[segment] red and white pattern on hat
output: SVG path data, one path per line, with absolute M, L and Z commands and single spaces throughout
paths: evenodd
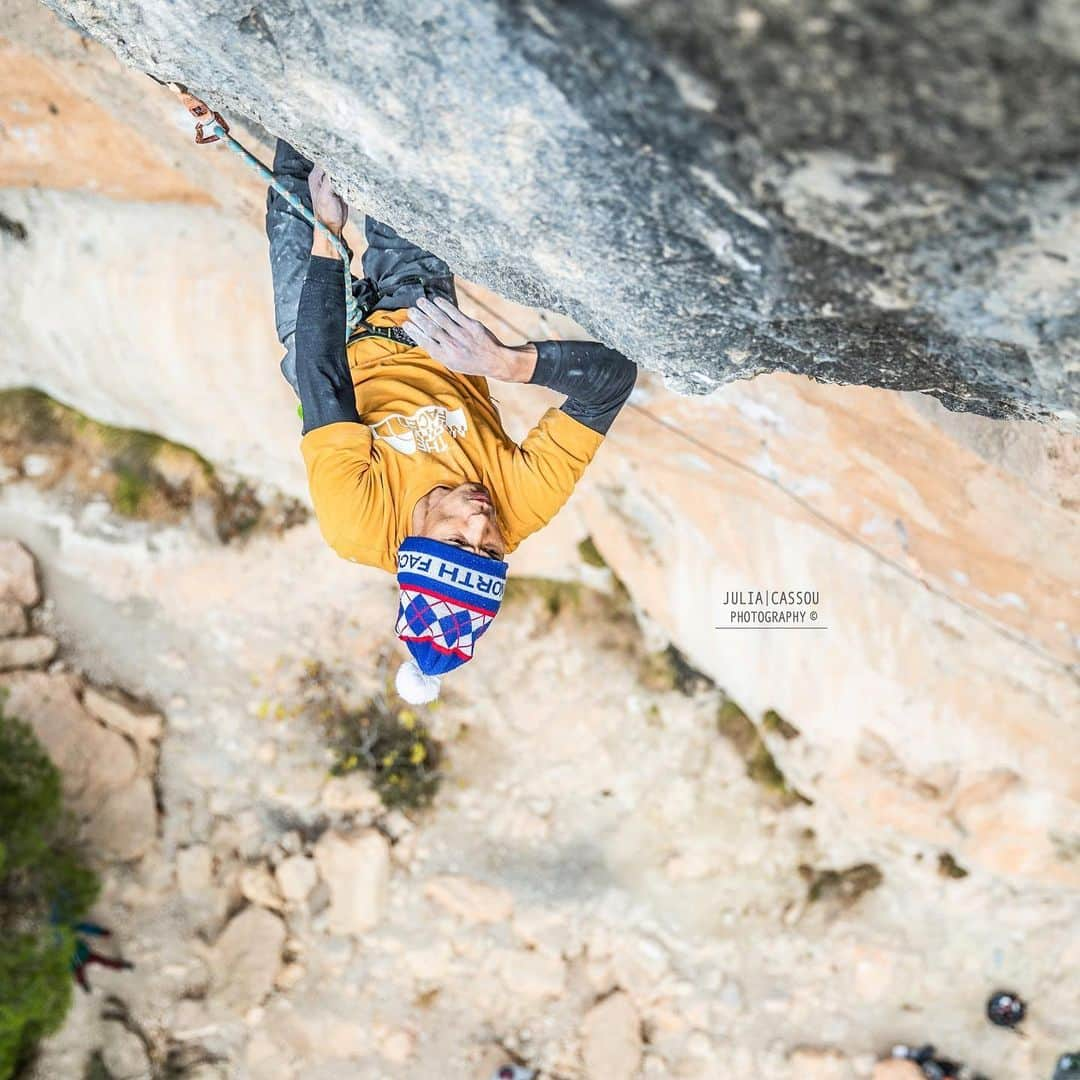
M 410 588 L 401 588 L 399 614 L 394 633 L 403 641 L 424 641 L 437 651 L 458 657 L 463 661 L 471 660 L 475 642 L 492 622 L 493 616 L 468 607 L 433 592 Z

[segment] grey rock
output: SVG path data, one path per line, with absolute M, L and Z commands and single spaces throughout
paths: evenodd
M 738 3 L 733 0 L 624 0 L 583 4 L 470 0 L 460 4 L 314 0 L 146 0 L 135 7 L 115 0 L 45 0 L 142 71 L 187 84 L 221 111 L 246 118 L 322 161 L 351 201 L 448 259 L 455 271 L 524 303 L 560 309 L 685 393 L 707 393 L 726 381 L 773 370 L 797 371 L 823 381 L 925 391 L 957 411 L 1075 421 L 1080 334 L 1080 260 L 1075 211 L 1080 204 L 1080 25 L 1050 5 L 974 0 L 942 5 L 906 0 L 887 5 Z

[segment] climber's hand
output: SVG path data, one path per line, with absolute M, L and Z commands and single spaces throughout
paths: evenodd
M 309 174 L 308 181 L 315 218 L 337 236 L 340 236 L 348 217 L 348 204 L 334 191 L 329 177 L 321 166 L 315 166 Z
M 408 319 L 401 327 L 428 354 L 448 367 L 464 374 L 478 375 L 509 382 L 527 382 L 532 375 L 536 360 L 536 347 L 530 344 L 519 347 L 506 346 L 482 323 L 464 314 L 451 302 L 441 297 L 433 301 L 422 296 L 408 311 Z

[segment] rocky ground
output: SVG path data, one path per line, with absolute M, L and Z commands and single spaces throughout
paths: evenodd
M 827 814 L 749 775 L 744 748 L 718 717 L 725 698 L 708 680 L 663 667 L 616 600 L 571 595 L 556 614 L 539 594 L 511 602 L 487 640 L 486 663 L 465 668 L 443 704 L 423 716 L 444 751 L 442 786 L 429 810 L 389 812 L 360 772 L 334 778 L 327 734 L 303 706 L 305 677 L 319 660 L 343 700 L 360 702 L 381 689 L 394 584 L 324 554 L 313 525 L 226 546 L 183 524 L 149 528 L 114 519 L 109 530 L 87 528 L 27 482 L 7 485 L 0 500 L 0 532 L 26 541 L 41 563 L 47 598 L 40 603 L 27 552 L 6 540 L 2 550 L 7 633 L 0 649 L 12 710 L 32 722 L 62 767 L 107 885 L 96 913 L 137 966 L 135 972 L 94 971 L 94 995 L 79 997 L 66 1028 L 48 1044 L 36 1077 L 76 1076 L 94 1054 L 113 1077 L 481 1077 L 499 1047 L 553 1080 L 649 1077 L 864 1078 L 893 1043 L 931 1041 L 996 1078 L 1043 1077 L 1076 1029 L 1076 894 L 943 864 L 934 848 L 881 834 L 872 842 L 837 829 Z M 981 1003 L 1000 984 L 1014 985 L 1033 1002 L 1025 1039 L 986 1024 Z M 800 737 L 776 722 L 760 727 L 766 744 Z M 1001 791 L 968 794 L 991 807 Z

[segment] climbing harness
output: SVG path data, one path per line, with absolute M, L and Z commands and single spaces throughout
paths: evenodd
M 416 347 L 416 342 L 403 330 L 397 326 L 382 327 L 369 324 L 362 320 L 352 334 L 347 339 L 347 345 L 364 338 L 373 337 L 379 337 L 412 347 Z
M 184 105 L 195 120 L 195 141 L 199 146 L 222 141 L 247 165 L 259 174 L 263 180 L 283 197 L 313 228 L 321 230 L 329 237 L 342 258 L 346 301 L 346 341 L 352 340 L 354 331 L 366 325 L 354 294 L 350 265 L 352 253 L 342 238 L 336 236 L 318 220 L 299 198 L 285 188 L 265 165 L 230 134 L 229 125 L 218 112 L 212 110 L 201 100 L 193 95 L 182 84 L 172 82 L 164 84 L 179 95 Z

